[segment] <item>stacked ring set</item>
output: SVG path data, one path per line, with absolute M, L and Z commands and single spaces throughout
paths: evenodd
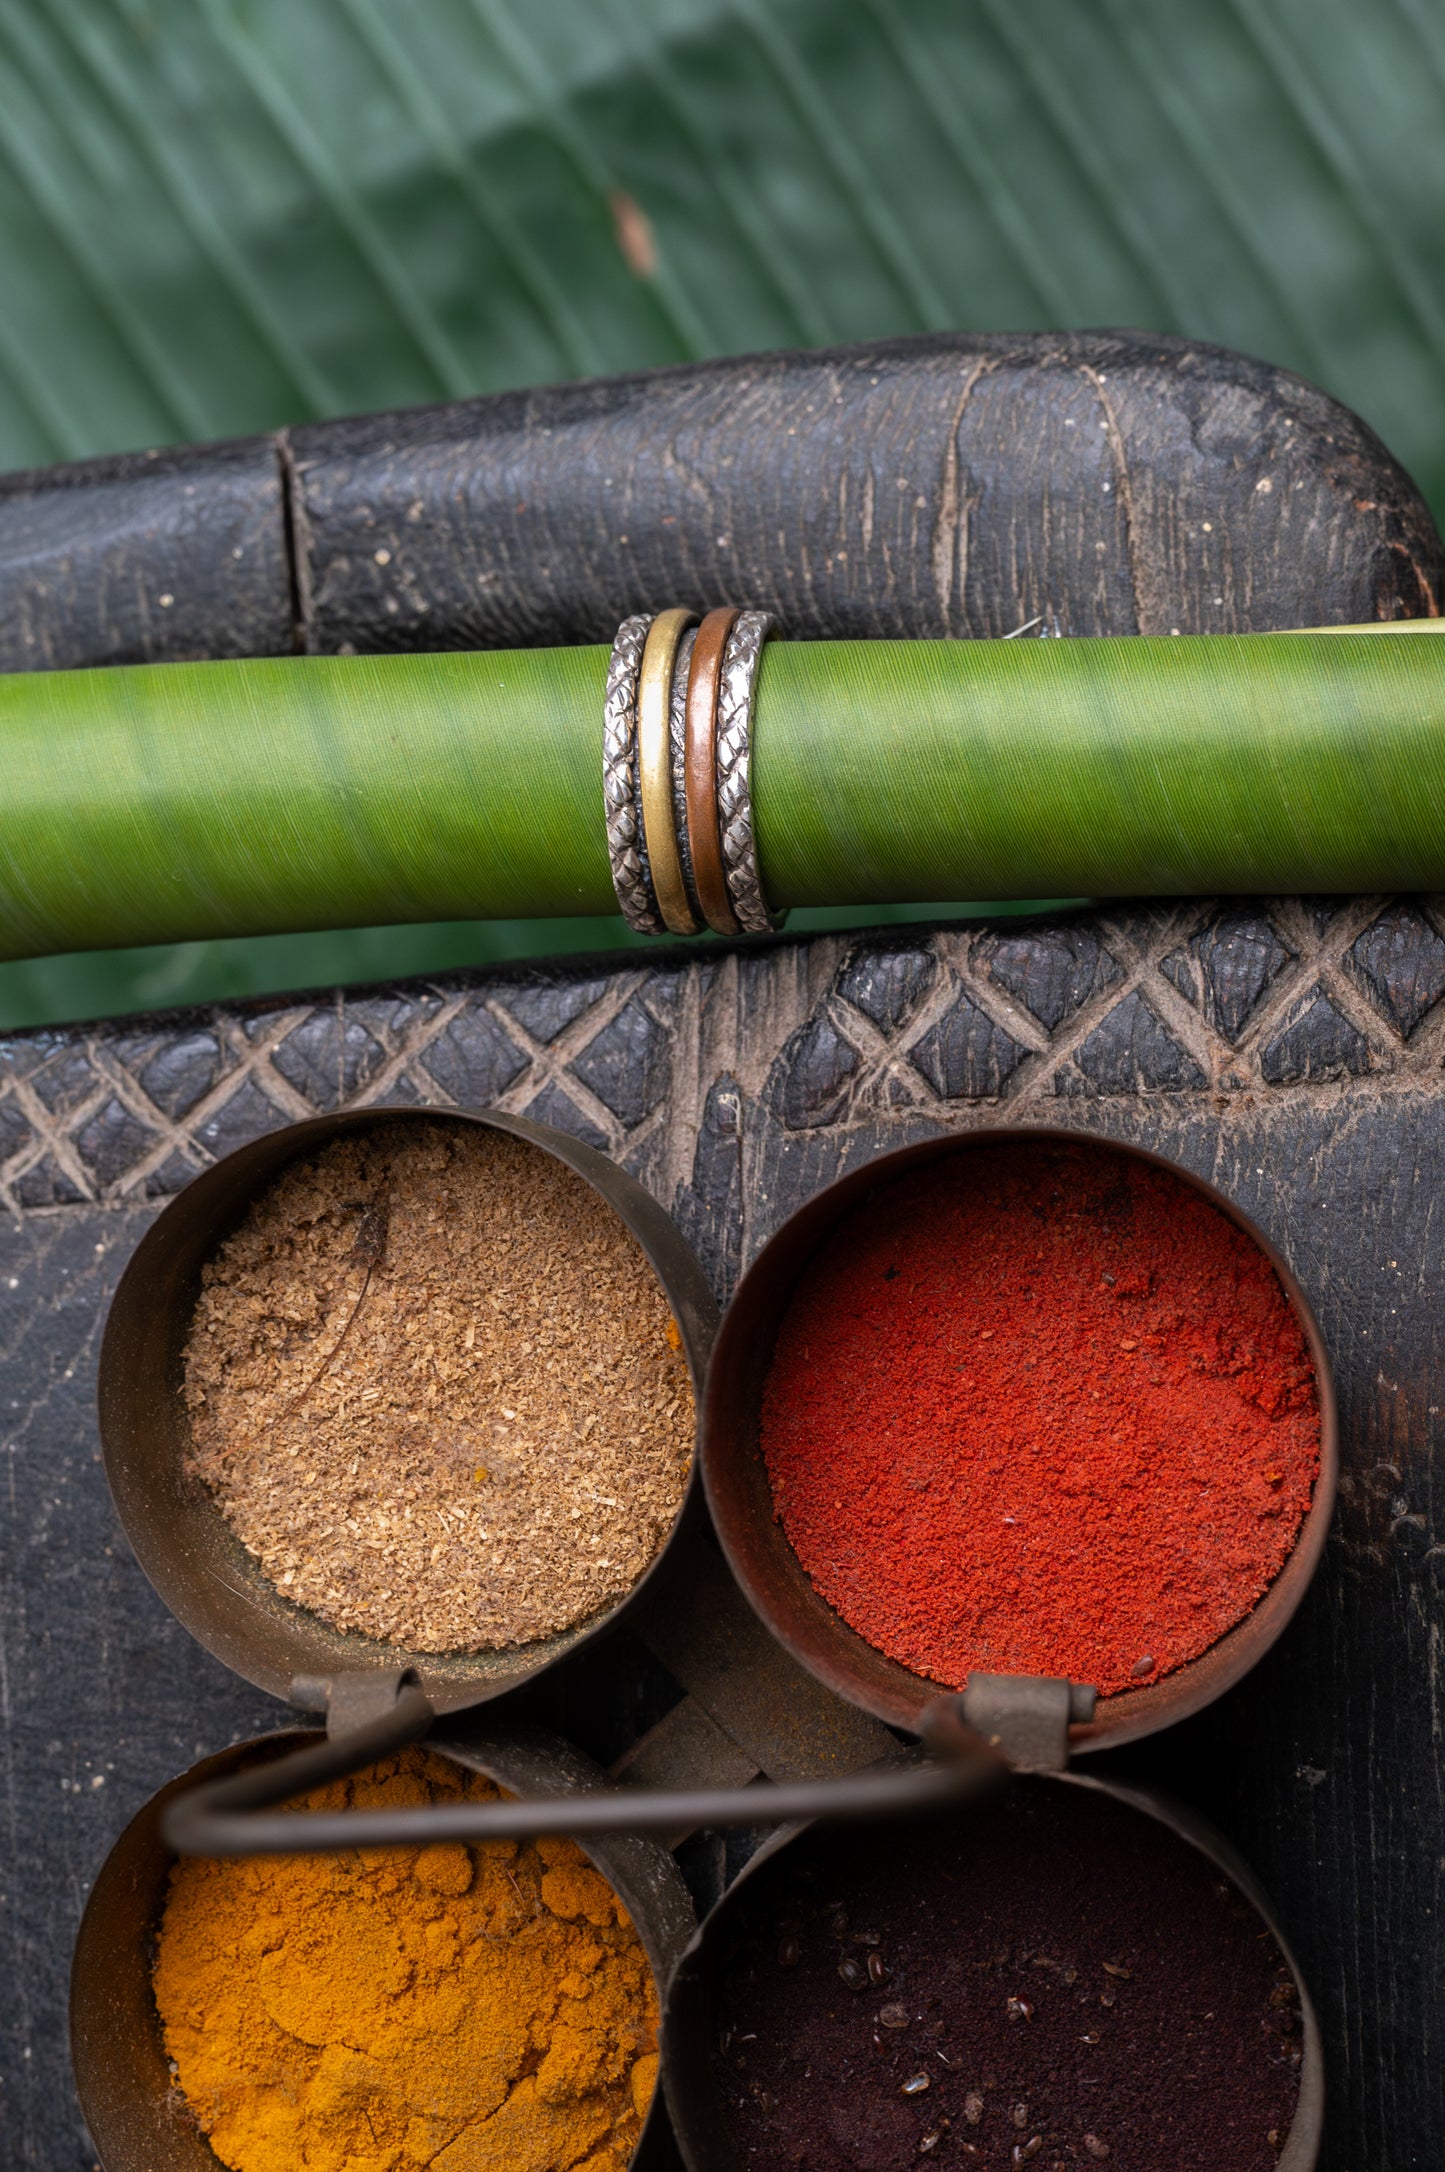
M 768 932 L 782 924 L 765 900 L 758 871 L 751 785 L 752 711 L 760 658 L 774 623 L 765 613 L 721 607 L 701 617 L 684 607 L 625 619 L 612 646 L 604 709 L 603 778 L 609 854 L 618 903 L 629 926 L 639 933 L 690 935 L 709 928 L 721 935 Z

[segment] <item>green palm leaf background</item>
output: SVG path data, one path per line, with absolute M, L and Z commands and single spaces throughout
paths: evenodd
M 1299 370 L 1364 414 L 1444 510 L 1445 10 L 1430 0 L 829 0 L 150 0 L 9 0 L 0 20 L 0 465 L 16 466 L 705 355 L 959 326 L 1141 325 L 1219 341 Z M 91 955 L 0 968 L 0 1025 L 448 966 L 620 938 L 620 922 L 385 929 Z

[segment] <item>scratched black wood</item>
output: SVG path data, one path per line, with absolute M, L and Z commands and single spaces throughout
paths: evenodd
M 2 2164 L 64 2172 L 93 2163 L 69 2093 L 63 2024 L 67 1956 L 85 1891 L 110 1837 L 149 1791 L 200 1752 L 276 1721 L 280 1707 L 226 1675 L 171 1622 L 125 1552 L 98 1467 L 91 1397 L 98 1324 L 121 1265 L 158 1202 L 211 1157 L 263 1128 L 346 1101 L 494 1103 L 557 1123 L 618 1156 L 691 1230 L 721 1293 L 794 1202 L 845 1167 L 913 1136 L 986 1121 L 1061 1121 L 1156 1146 L 1225 1187 L 1280 1242 L 1316 1307 L 1335 1360 L 1344 1422 L 1343 1507 L 1317 1588 L 1276 1654 L 1211 1714 L 1127 1758 L 1212 1813 L 1254 1861 L 1278 1902 L 1323 2010 L 1332 2082 L 1330 2172 L 1398 2172 L 1439 2163 L 1445 2143 L 1445 1986 L 1438 1963 L 1445 1787 L 1439 1720 L 1445 1497 L 1438 1471 L 1445 1319 L 1445 899 L 1172 903 L 1043 924 L 800 941 L 690 958 L 663 950 L 617 973 L 586 962 L 316 1000 L 296 999 L 12 1040 L 0 1050 L 0 1325 L 9 1511 L 3 1570 L 6 1809 Z M 595 1663 L 573 1694 L 572 1721 L 600 1754 L 667 1702 L 631 1645 L 621 1649 L 603 1715 Z
M 610 970 L 599 962 L 17 1037 L 0 1049 L 0 1384 L 10 1512 L 0 1569 L 6 1772 L 0 2166 L 71 2169 L 93 2162 L 69 2090 L 63 2023 L 67 1955 L 87 1885 L 109 1839 L 148 1792 L 199 1753 L 275 1722 L 281 1710 L 210 1663 L 171 1622 L 125 1552 L 99 1473 L 90 1398 L 103 1303 L 154 1206 L 210 1159 L 277 1122 L 357 1100 L 523 1108 L 616 1154 L 673 1210 L 723 1293 L 788 1207 L 860 1157 L 945 1125 L 1044 1116 L 1154 1143 L 1223 1182 L 1278 1238 L 1316 1302 L 1338 1359 L 1347 1440 L 1341 1523 L 1318 1592 L 1279 1654 L 1219 1710 L 1131 1760 L 1216 1812 L 1273 1887 L 1322 2001 L 1337 2078 L 1329 2166 L 1386 2172 L 1439 2160 L 1442 1997 L 1431 1963 L 1442 1849 L 1442 1779 L 1432 1726 L 1445 1520 L 1432 1468 L 1442 1274 L 1434 1218 L 1445 1036 L 1445 921 L 1437 900 L 1188 904 L 1048 925 L 779 944 Z M 1337 622 L 1436 609 L 1441 545 L 1411 485 L 1357 421 L 1292 378 L 1214 351 L 1136 334 L 1017 340 L 945 339 L 713 366 L 28 477 L 0 483 L 0 668 L 316 649 L 606 638 L 624 610 L 683 592 L 773 605 L 797 633 L 1003 633 L 1040 610 L 1053 631 L 1120 632 Z M 663 1712 L 672 1690 L 630 1639 L 539 1701 L 603 1758 Z M 690 1843 L 689 1869 L 704 1893 L 745 1843 Z
M 297 618 L 282 456 L 275 441 L 258 438 L 100 459 L 0 477 L 0 669 L 15 671 L 288 653 L 295 643 Z
M 1441 541 L 1413 484 L 1359 419 L 1293 375 L 1201 343 L 1144 332 L 1008 335 L 946 334 L 810 353 L 746 357 L 298 428 L 268 437 L 0 478 L 0 670 L 307 651 L 471 648 L 607 641 L 624 615 L 674 602 L 743 604 L 773 610 L 794 638 L 1002 635 L 1038 614 L 1050 631 L 1088 635 L 1259 630 L 1434 614 L 1442 591 Z

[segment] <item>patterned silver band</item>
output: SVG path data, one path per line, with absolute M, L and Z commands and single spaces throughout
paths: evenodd
M 725 879 L 738 924 L 747 933 L 765 933 L 780 925 L 783 917 L 771 915 L 760 882 L 753 826 L 750 768 L 752 702 L 761 652 L 774 623 L 767 613 L 742 612 L 727 642 L 720 676 L 716 738 L 718 803 Z
M 683 880 L 691 908 L 700 930 L 706 926 L 706 917 L 697 898 L 686 810 L 685 782 L 686 710 L 692 656 L 697 636 L 696 627 L 683 634 L 675 661 L 670 700 L 669 721 L 670 759 L 674 828 Z
M 658 934 L 666 932 L 655 897 L 647 861 L 638 790 L 636 747 L 636 695 L 643 649 L 652 618 L 647 615 L 633 615 L 622 622 L 611 650 L 604 707 L 603 756 L 603 792 L 610 864 L 619 907 L 629 926 L 636 932 Z

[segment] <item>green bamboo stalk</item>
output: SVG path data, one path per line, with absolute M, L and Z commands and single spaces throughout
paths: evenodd
M 1419 626 L 1249 637 L 929 643 L 770 644 L 761 667 L 754 728 L 754 796 L 763 880 L 775 905 L 910 903 L 944 898 L 1445 888 L 1445 643 Z M 0 677 L 0 956 L 413 920 L 604 913 L 613 908 L 599 779 L 606 650 L 212 663 Z
M 783 904 L 913 902 L 949 897 L 1017 897 L 1429 889 L 1445 883 L 1445 644 L 1422 632 L 1382 642 L 1373 629 L 1356 633 L 961 643 L 780 645 L 765 652 L 754 770 L 760 860 L 769 889 Z

